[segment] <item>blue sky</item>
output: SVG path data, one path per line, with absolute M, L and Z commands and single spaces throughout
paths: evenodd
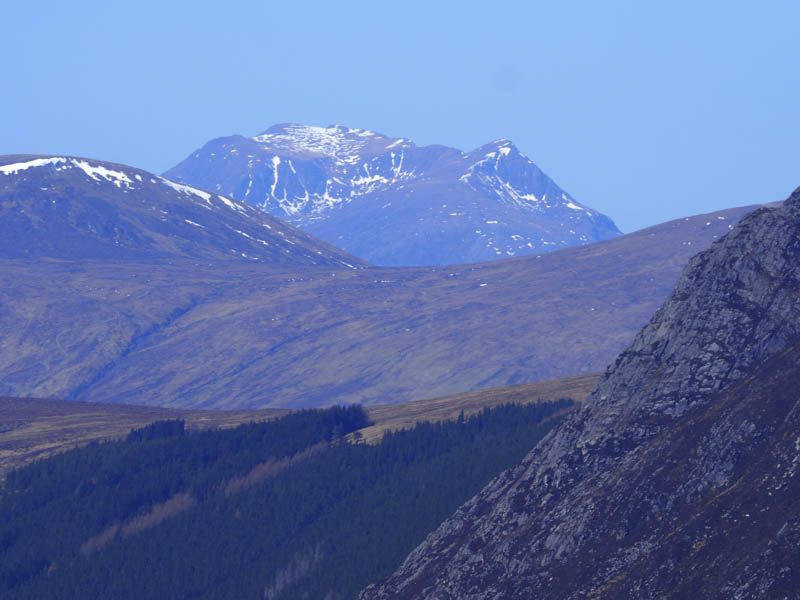
M 161 173 L 211 138 L 232 134 L 255 135 L 275 123 L 340 124 L 410 138 L 418 144 L 439 143 L 469 150 L 497 138 L 508 138 L 578 200 L 611 216 L 625 232 L 677 217 L 739 205 L 784 199 L 800 182 L 800 4 L 795 2 L 595 2 L 396 2 L 136 2 L 72 2 L 4 0 L 2 10 L 2 75 L 0 153 L 73 154 L 120 162 Z

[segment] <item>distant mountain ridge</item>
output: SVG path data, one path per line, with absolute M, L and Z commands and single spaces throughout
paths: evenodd
M 596 371 L 604 367 L 663 300 L 687 258 L 729 230 L 748 207 L 685 218 L 601 243 L 487 263 L 446 267 L 386 268 L 372 267 L 246 204 L 125 166 L 80 158 L 27 156 L 0 159 L 0 332 L 0 395 L 213 408 L 306 407 L 352 402 L 370 404 L 419 399 Z
M 364 265 L 361 261 L 243 203 L 128 166 L 77 157 L 16 155 L 0 157 L 0 258 L 131 259 L 145 260 L 179 258 L 230 260 L 301 266 L 334 266 L 345 269 Z
M 213 140 L 165 173 L 166 177 L 229 195 L 281 218 L 369 262 L 385 266 L 408 266 L 468 263 L 541 252 L 610 239 L 621 234 L 609 218 L 575 201 L 508 140 L 497 140 L 468 153 L 444 146 L 417 146 L 407 139 L 387 137 L 367 130 L 332 126 L 327 128 L 281 123 L 252 138 L 237 135 Z

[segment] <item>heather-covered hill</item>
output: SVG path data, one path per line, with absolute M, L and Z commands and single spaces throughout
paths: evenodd
M 290 411 L 278 409 L 224 410 L 192 410 L 122 404 L 81 402 L 49 399 L 0 397 L 0 480 L 10 470 L 26 465 L 35 460 L 93 442 L 124 438 L 132 428 L 140 428 L 159 420 L 181 419 L 190 431 L 230 427 L 254 421 L 262 421 L 287 415 Z M 579 404 L 593 389 L 599 374 L 591 374 L 528 384 L 482 390 L 411 402 L 370 406 L 365 410 L 370 424 L 358 431 L 357 439 L 372 443 L 378 443 L 385 432 L 415 427 L 416 423 L 455 420 L 462 414 L 470 416 L 483 410 L 505 404 L 526 404 L 555 401 L 567 397 Z
M 101 254 L 79 260 L 51 257 L 0 260 L 0 324 L 5 336 L 0 351 L 0 395 L 38 397 L 204 408 L 302 407 L 348 402 L 371 404 L 422 399 L 479 389 L 544 380 L 602 370 L 662 303 L 689 257 L 726 232 L 748 208 L 678 220 L 599 244 L 497 262 L 439 268 L 348 268 L 345 256 L 332 254 L 319 265 L 243 259 L 108 260 Z

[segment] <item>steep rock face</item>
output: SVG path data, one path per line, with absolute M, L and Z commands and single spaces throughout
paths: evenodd
M 281 124 L 255 137 L 232 136 L 211 141 L 165 174 L 170 178 L 227 194 L 266 211 L 372 263 L 387 266 L 441 265 L 482 261 L 534 253 L 610 239 L 621 234 L 609 218 L 575 201 L 508 140 L 497 140 L 468 153 L 439 145 L 418 147 L 404 138 L 392 138 L 360 129 Z
M 738 598 L 781 597 L 799 584 L 791 550 L 800 530 L 800 485 L 795 474 L 800 460 L 800 396 L 798 385 L 800 326 L 800 193 L 798 189 L 782 206 L 756 210 L 708 250 L 693 258 L 667 301 L 610 368 L 579 412 L 534 449 L 519 466 L 499 477 L 432 534 L 387 581 L 363 591 L 360 598 L 606 598 L 701 597 Z

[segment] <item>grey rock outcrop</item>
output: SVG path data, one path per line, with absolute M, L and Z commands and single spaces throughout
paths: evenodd
M 501 475 L 427 538 L 390 578 L 361 592 L 361 599 L 415 598 L 456 599 L 523 598 L 607 598 L 704 597 L 735 598 L 790 597 L 800 583 L 793 547 L 800 533 L 800 384 L 800 351 L 794 347 L 800 338 L 800 188 L 781 206 L 758 209 L 709 249 L 693 258 L 667 301 L 608 370 L 582 409 L 540 443 L 519 466 Z

